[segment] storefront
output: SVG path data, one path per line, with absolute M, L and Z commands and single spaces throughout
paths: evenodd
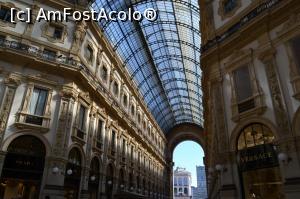
M 7 152 L 5 159 L 1 177 L 0 192 L 0 198 L 3 199 L 21 198 L 24 199 L 38 199 L 43 175 L 44 165 L 45 161 L 46 149 L 43 143 L 37 138 L 33 136 L 28 135 L 24 135 L 19 137 L 12 141 L 8 147 Z
M 255 198 L 260 199 L 271 199 L 278 198 L 282 199 L 285 197 L 282 193 L 282 181 L 277 155 L 276 147 L 273 142 L 275 138 L 274 135 L 268 127 L 262 124 L 256 123 L 250 125 L 243 129 L 238 139 L 238 150 L 237 154 L 238 160 L 239 174 L 243 190 L 243 198 L 247 199 L 251 199 Z
M 75 199 L 79 197 L 80 190 L 81 174 L 81 169 L 82 171 L 81 165 L 82 161 L 81 160 L 81 155 L 80 151 L 76 148 L 72 148 L 70 152 L 69 153 L 67 166 L 66 167 L 64 184 L 65 194 L 65 198 L 70 199 Z

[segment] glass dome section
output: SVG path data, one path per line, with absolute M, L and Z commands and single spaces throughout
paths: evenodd
M 111 21 L 101 20 L 99 24 L 119 57 L 135 82 L 149 109 L 164 132 L 166 132 L 175 125 L 187 122 L 203 126 L 202 96 L 201 81 L 200 58 L 200 12 L 197 0 L 95 0 L 91 6 L 91 10 L 100 11 L 103 7 L 106 12 L 113 11 L 126 11 L 130 10 L 144 12 L 148 7 L 157 10 L 158 18 L 154 21 L 148 21 L 146 18 L 141 21 Z

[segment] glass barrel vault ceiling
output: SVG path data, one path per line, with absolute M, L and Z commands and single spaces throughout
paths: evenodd
M 145 19 L 139 22 L 137 21 L 109 21 L 101 20 L 99 24 L 112 45 L 117 54 L 123 62 L 123 66 L 126 67 L 137 86 L 151 112 L 164 132 L 168 132 L 174 125 L 187 122 L 197 124 L 202 126 L 203 121 L 201 79 L 200 62 L 200 32 L 199 28 L 200 14 L 199 8 L 197 0 L 96 0 L 92 5 L 92 9 L 98 11 L 103 7 L 107 12 L 112 10 L 117 11 L 127 11 L 129 8 L 143 12 L 148 8 L 153 8 L 158 11 L 158 17 L 156 21 L 149 21 Z

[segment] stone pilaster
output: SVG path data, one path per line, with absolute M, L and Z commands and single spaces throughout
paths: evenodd
M 41 194 L 42 198 L 49 197 L 52 199 L 64 199 L 64 184 L 65 172 L 67 161 L 67 159 L 52 157 L 48 157 L 47 161 L 45 162 L 49 163 L 45 165 L 44 174 L 45 181 L 45 185 L 41 191 L 42 192 Z M 56 167 L 57 171 L 54 171 Z
M 53 146 L 52 153 L 48 160 L 48 165 L 46 165 L 47 169 L 45 171 L 48 173 L 43 175 L 46 176 L 45 185 L 42 191 L 43 198 L 47 196 L 51 198 L 60 199 L 64 199 L 64 184 L 65 172 L 67 161 L 67 151 L 68 141 L 71 129 L 71 123 L 72 119 L 74 102 L 74 98 L 76 97 L 72 91 L 67 89 L 63 89 L 61 93 L 60 105 L 58 119 L 58 123 L 55 140 Z
M 290 127 L 290 123 L 283 97 L 280 86 L 279 79 L 276 68 L 275 55 L 275 51 L 271 50 L 268 51 L 261 55 L 260 59 L 263 63 L 265 66 L 266 73 L 269 86 L 270 90 L 271 97 L 273 105 L 275 118 L 278 126 L 280 129 L 280 137 L 289 135 L 291 131 Z
M 10 114 L 11 108 L 13 104 L 14 99 L 17 87 L 20 85 L 21 81 L 21 77 L 15 74 L 9 74 L 4 81 L 5 89 L 4 88 L 4 93 L 2 101 L 0 108 L 0 145 L 2 149 L 4 137 L 7 126 L 8 119 Z M 4 163 L 5 159 L 5 155 L 6 153 L 1 150 L 0 153 L 0 175 L 1 177 L 2 170 Z
M 3 141 L 5 132 L 7 125 L 8 120 L 11 109 L 14 99 L 16 90 L 21 81 L 19 76 L 14 74 L 10 74 L 4 81 L 5 87 L 3 98 L 0 109 L 0 142 L 1 146 L 3 145 Z

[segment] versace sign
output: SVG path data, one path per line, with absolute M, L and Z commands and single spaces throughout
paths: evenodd
M 265 145 L 260 145 L 248 148 L 247 149 L 238 151 L 238 161 L 240 170 L 245 171 L 273 167 L 278 166 L 278 162 L 276 150 L 275 152 L 274 147 L 272 144 L 263 144 Z

